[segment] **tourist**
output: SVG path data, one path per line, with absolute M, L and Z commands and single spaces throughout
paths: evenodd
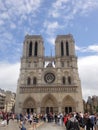
M 34 112 L 33 119 L 33 123 L 32 121 L 33 125 L 33 130 L 36 130 L 37 126 L 37 116 Z
M 20 114 L 18 113 L 16 117 L 17 119 L 17 123 L 19 123 L 20 119 Z
M 30 115 L 29 121 L 30 125 L 31 125 L 33 118 L 33 114 L 31 112 Z
M 9 124 L 9 118 L 10 120 L 9 116 L 9 113 L 6 113 L 6 117 L 7 125 Z
M 96 115 L 96 121 L 95 126 L 95 130 L 98 130 L 98 112 Z
M 95 125 L 95 121 L 96 119 L 94 114 L 92 114 L 91 116 L 90 114 L 91 125 L 91 129 L 94 130 Z
M 67 125 L 68 119 L 68 114 L 65 114 L 64 117 L 63 121 L 66 128 Z
M 25 125 L 24 120 L 21 120 L 19 126 L 20 130 L 26 130 L 25 126 L 23 125 Z
M 71 112 L 70 117 L 68 120 L 66 127 L 67 130 L 80 130 L 79 123 L 77 119 L 75 118 L 73 112 L 72 114 Z

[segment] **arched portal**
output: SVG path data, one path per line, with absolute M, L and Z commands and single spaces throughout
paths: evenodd
M 30 113 L 33 112 L 31 113 L 36 112 L 36 105 L 35 100 L 31 97 L 29 97 L 24 101 L 23 106 L 23 111 L 29 113 Z
M 57 103 L 58 105 L 56 98 L 51 94 L 46 95 L 42 100 L 41 105 L 41 112 L 44 113 L 51 113 L 49 112 L 53 113 L 57 113 L 58 111 L 58 107 Z
M 69 113 L 76 110 L 76 105 L 74 99 L 69 95 L 68 95 L 63 99 L 62 104 L 62 112 Z

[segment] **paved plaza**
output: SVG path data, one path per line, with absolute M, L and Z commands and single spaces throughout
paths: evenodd
M 65 127 L 64 126 L 60 126 L 54 123 L 55 122 L 51 123 L 47 123 L 41 122 L 37 124 L 37 129 L 35 130 L 65 130 Z M 19 127 L 19 126 L 16 120 L 12 121 L 13 120 L 10 120 L 9 125 L 3 126 L 0 124 L 0 130 L 20 130 Z M 32 127 L 32 125 L 27 124 L 26 127 L 27 129 L 25 130 L 33 130 Z
M 60 126 L 54 123 L 44 123 L 44 124 L 37 128 L 37 130 L 66 130 L 64 126 Z

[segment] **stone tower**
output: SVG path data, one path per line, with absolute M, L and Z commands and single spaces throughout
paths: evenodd
M 69 35 L 59 35 L 56 37 L 55 44 L 55 54 L 54 58 L 53 56 L 48 57 L 44 55 L 44 45 L 43 38 L 39 35 L 27 35 L 25 38 L 23 46 L 23 54 L 21 60 L 21 65 L 19 78 L 17 86 L 17 91 L 16 100 L 15 111 L 19 113 L 22 112 L 30 112 L 43 113 L 54 112 L 52 113 L 64 112 L 68 113 L 73 111 L 82 112 L 83 112 L 83 103 L 82 98 L 81 83 L 79 77 L 77 65 L 77 58 L 75 54 L 75 44 L 72 34 L 67 34 Z

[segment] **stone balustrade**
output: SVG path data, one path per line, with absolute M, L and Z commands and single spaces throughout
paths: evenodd
M 67 86 L 69 87 L 61 86 L 56 86 L 58 87 L 50 86 L 52 87 L 46 86 L 32 86 L 34 87 L 28 86 L 30 87 L 21 86 L 20 89 L 20 93 L 50 93 L 48 92 L 52 93 L 56 93 L 54 92 L 59 93 L 59 92 L 66 93 L 72 93 L 70 92 L 74 93 L 72 92 L 78 92 L 76 91 L 77 87 L 78 86 Z

